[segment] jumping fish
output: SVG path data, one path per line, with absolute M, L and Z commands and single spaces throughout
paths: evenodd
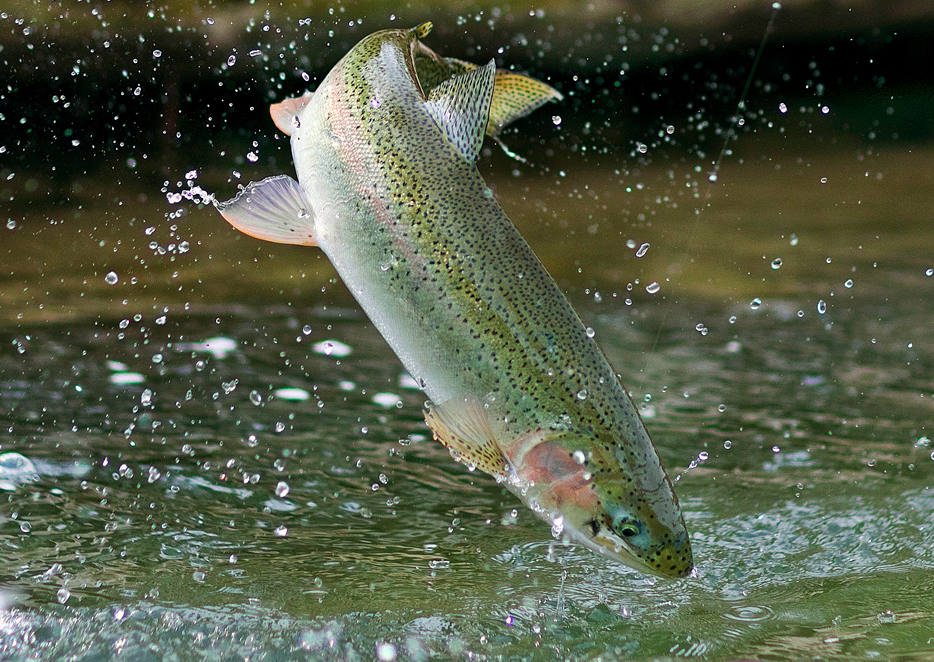
M 694 564 L 681 508 L 653 444 L 625 388 L 573 308 L 495 200 L 476 167 L 484 135 L 495 138 L 504 126 L 562 95 L 544 83 L 516 73 L 439 56 L 422 43 L 432 23 L 413 28 L 380 31 L 364 38 L 336 64 L 314 92 L 270 106 L 275 125 L 289 137 L 298 181 L 284 174 L 246 185 L 233 199 L 215 205 L 231 226 L 267 241 L 320 247 L 382 335 L 430 400 L 424 413 L 428 426 L 458 461 L 494 476 L 560 533 L 618 562 L 661 576 L 687 576 Z

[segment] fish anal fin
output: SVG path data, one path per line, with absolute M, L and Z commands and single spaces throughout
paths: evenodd
M 231 200 L 214 204 L 225 220 L 240 231 L 256 238 L 278 243 L 312 246 L 317 245 L 314 235 L 314 219 L 312 208 L 298 182 L 289 176 L 279 175 L 249 184 Z
M 456 459 L 470 466 L 471 465 L 500 480 L 505 480 L 508 476 L 508 462 L 499 447 L 487 413 L 481 404 L 474 399 L 460 399 L 438 404 L 431 403 L 425 413 L 425 418 L 436 439 L 448 448 Z
M 563 95 L 549 85 L 531 77 L 504 70 L 497 70 L 495 75 L 493 96 L 491 104 L 489 121 L 486 128 L 486 136 L 496 137 L 502 129 L 516 120 L 529 114 L 549 101 L 562 101 Z
M 290 98 L 270 106 L 270 115 L 278 129 L 288 136 L 299 126 L 299 117 L 301 112 L 310 101 L 313 95 L 309 91 L 302 96 Z
M 478 158 L 485 132 L 489 122 L 490 108 L 494 87 L 495 65 L 492 59 L 487 65 L 446 79 L 429 91 L 425 106 L 428 112 L 460 154 L 469 162 L 475 162 Z

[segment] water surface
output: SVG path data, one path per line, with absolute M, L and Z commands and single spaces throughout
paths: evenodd
M 269 174 L 259 164 L 234 176 L 231 161 L 169 162 L 169 180 L 147 165 L 107 164 L 52 194 L 28 170 L 2 182 L 10 210 L 0 245 L 0 489 L 0 645 L 5 659 L 101 658 L 121 653 L 133 659 L 294 659 L 549 659 L 932 659 L 934 623 L 934 453 L 933 236 L 930 206 L 934 164 L 930 148 L 845 141 L 832 145 L 748 134 L 711 184 L 707 160 L 677 150 L 586 155 L 559 142 L 523 144 L 536 166 L 489 153 L 481 166 L 501 202 L 574 302 L 638 402 L 682 501 L 698 565 L 695 576 L 680 580 L 653 580 L 562 541 L 489 477 L 468 472 L 431 439 L 420 414 L 424 399 L 316 250 L 262 244 L 233 231 L 210 209 L 174 195 L 201 186 L 226 198 L 239 182 Z M 289 166 L 281 143 L 267 145 L 283 170 Z

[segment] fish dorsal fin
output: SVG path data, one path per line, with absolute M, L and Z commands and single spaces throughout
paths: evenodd
M 500 480 L 505 480 L 508 475 L 508 462 L 499 447 L 486 410 L 475 399 L 450 400 L 439 405 L 431 403 L 425 413 L 426 422 L 437 440 L 447 447 L 458 461 L 474 466 Z
M 494 88 L 489 119 L 485 132 L 488 137 L 496 137 L 501 130 L 516 120 L 529 114 L 549 101 L 562 101 L 563 95 L 548 84 L 528 76 L 497 68 L 494 79 Z M 476 69 L 478 65 L 454 58 L 444 58 L 452 74 L 457 75 Z
M 256 238 L 278 243 L 313 246 L 317 245 L 313 232 L 314 222 L 312 208 L 298 182 L 287 175 L 279 175 L 249 184 L 233 198 L 223 203 L 215 203 L 216 208 L 227 221 L 238 230 Z
M 299 117 L 301 112 L 310 101 L 313 96 L 311 92 L 307 92 L 299 97 L 289 98 L 283 101 L 270 106 L 270 114 L 277 128 L 287 135 L 291 135 L 294 130 L 299 127 L 300 123 Z
M 478 158 L 486 128 L 489 120 L 490 108 L 494 86 L 495 65 L 492 59 L 488 64 L 463 74 L 454 76 L 440 83 L 429 92 L 425 105 L 426 109 L 461 155 L 470 162 L 475 162 Z

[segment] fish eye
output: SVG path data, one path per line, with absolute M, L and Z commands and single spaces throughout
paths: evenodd
M 637 536 L 642 532 L 643 526 L 641 523 L 634 519 L 625 515 L 619 515 L 612 521 L 612 530 L 621 537 L 626 538 L 631 538 Z

